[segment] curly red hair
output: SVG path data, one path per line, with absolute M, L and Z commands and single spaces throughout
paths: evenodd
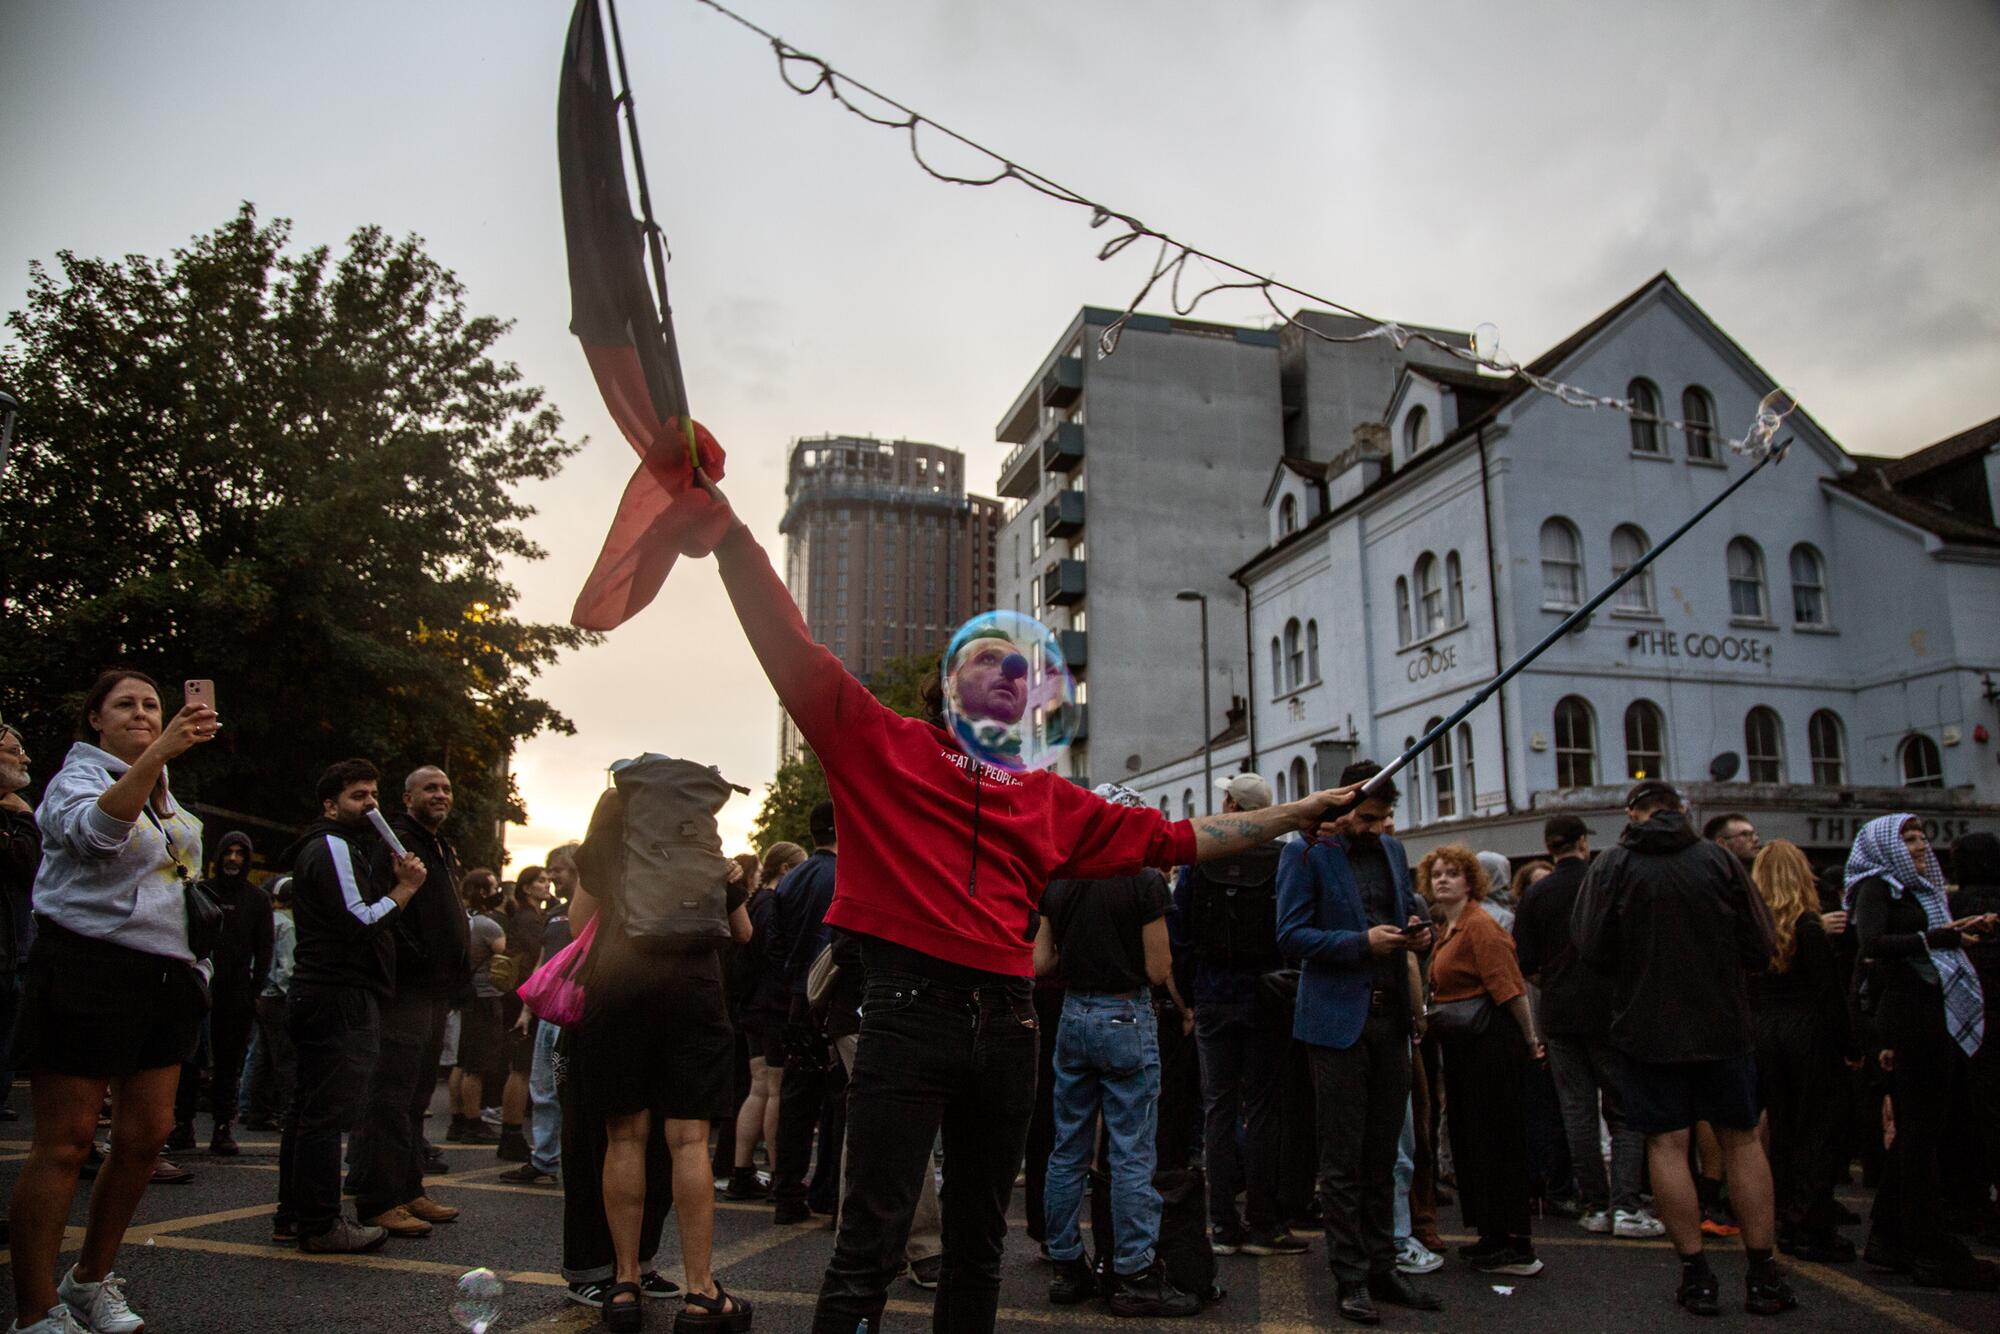
M 1454 844 L 1436 848 L 1424 856 L 1416 868 L 1416 879 L 1418 891 L 1428 903 L 1434 901 L 1430 886 L 1432 868 L 1442 862 L 1457 868 L 1469 886 L 1469 898 L 1474 901 L 1481 901 L 1487 898 L 1491 888 L 1489 877 L 1473 850 L 1463 845 Z

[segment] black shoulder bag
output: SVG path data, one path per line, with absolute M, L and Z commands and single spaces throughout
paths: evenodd
M 175 848 L 173 837 L 153 811 L 150 800 L 143 809 L 165 841 L 170 859 L 183 890 L 187 940 L 190 952 L 197 963 L 211 958 L 221 938 L 224 922 L 224 910 L 212 893 L 174 856 Z

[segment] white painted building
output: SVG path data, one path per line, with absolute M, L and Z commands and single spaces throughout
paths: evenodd
M 1591 812 L 1601 845 L 1616 834 L 1619 799 L 1636 775 L 1681 782 L 1705 813 L 1744 809 L 1767 837 L 1789 837 L 1831 858 L 1866 817 L 1905 807 L 1926 815 L 1944 843 L 1970 828 L 2000 829 L 2000 687 L 2000 420 L 1895 461 L 1853 457 L 1801 411 L 1784 426 L 1794 445 L 1601 610 L 1500 691 L 1404 777 L 1399 827 L 1416 850 L 1459 839 L 1516 856 L 1540 852 L 1540 824 L 1554 808 Z M 1336 457 L 1285 456 L 1269 474 L 1267 544 L 1233 572 L 1248 601 L 1250 708 L 1240 737 L 1215 750 L 1216 772 L 1255 767 L 1285 796 L 1335 779 L 1334 764 L 1357 753 L 1388 760 L 1752 465 L 1728 448 L 1775 382 L 1664 273 L 1542 356 L 1531 369 L 1593 391 L 1654 402 L 1661 417 L 1710 423 L 1689 429 L 1561 404 L 1514 381 L 1412 363 L 1403 368 L 1378 422 Z M 1198 752 L 1127 780 L 1177 815 L 1190 792 L 1201 809 Z

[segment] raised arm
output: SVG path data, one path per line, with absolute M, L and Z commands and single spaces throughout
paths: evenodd
M 1204 861 L 1237 853 L 1270 841 L 1289 832 L 1311 830 L 1321 823 L 1329 809 L 1343 806 L 1358 793 L 1358 786 L 1316 792 L 1300 800 L 1250 811 L 1198 817 L 1190 821 L 1196 840 L 1196 861 Z

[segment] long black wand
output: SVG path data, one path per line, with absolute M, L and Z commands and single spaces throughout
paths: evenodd
M 1782 457 L 1793 441 L 1789 438 L 1767 451 L 1757 463 L 1673 531 L 1646 551 L 1637 561 L 1569 615 L 1543 639 L 1468 698 L 1457 710 L 1434 726 L 1382 770 L 1364 781 L 1354 802 L 1327 810 L 1327 819 L 1345 813 L 1420 756 L 1499 689 L 1590 616 L 1594 612 L 1765 467 Z

